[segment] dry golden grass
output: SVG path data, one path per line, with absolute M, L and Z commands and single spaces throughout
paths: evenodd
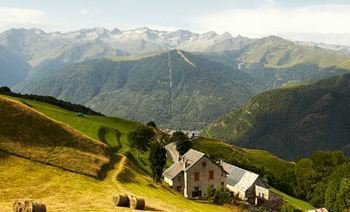
M 161 184 L 154 184 L 151 178 L 146 176 L 141 173 L 127 161 L 126 157 L 120 157 L 113 170 L 109 171 L 106 178 L 102 181 L 86 176 L 62 170 L 58 168 L 0 152 L 0 205 L 1 211 L 11 211 L 12 203 L 17 199 L 33 199 L 46 204 L 48 211 L 97 211 L 132 211 L 127 208 L 114 207 L 112 197 L 119 193 L 124 193 L 136 195 L 145 199 L 146 203 L 146 210 L 155 211 L 196 211 L 200 212 L 205 211 L 240 211 L 239 209 L 220 206 L 188 200 L 176 192 L 167 188 Z M 117 176 L 121 172 L 121 176 Z
M 53 120 L 25 105 L 16 101 L 0 97 L 0 120 L 6 120 L 0 122 L 0 149 L 6 152 L 59 167 L 72 171 L 96 177 L 103 175 L 104 170 L 108 165 L 110 161 L 110 154 L 108 145 L 88 137 L 75 130 L 67 125 L 58 122 Z

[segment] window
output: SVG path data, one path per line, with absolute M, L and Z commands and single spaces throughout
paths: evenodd
M 211 170 L 209 172 L 209 177 L 210 181 L 212 179 L 214 179 L 214 172 L 215 171 Z
M 194 179 L 195 181 L 199 181 L 200 179 L 199 172 L 195 172 L 194 175 Z
M 180 186 L 178 186 L 177 189 L 177 191 L 180 191 L 178 192 L 182 191 L 182 187 Z
M 224 187 L 224 182 L 221 182 L 221 187 Z
M 178 179 L 179 183 L 181 180 L 181 176 L 179 176 Z
M 206 162 L 202 162 L 202 166 L 205 167 L 206 166 Z

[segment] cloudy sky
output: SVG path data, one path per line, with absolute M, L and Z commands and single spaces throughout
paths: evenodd
M 0 31 L 15 27 L 34 27 L 43 29 L 47 31 L 67 31 L 90 27 L 103 27 L 111 29 L 116 27 L 123 30 L 145 26 L 156 29 L 164 30 L 187 29 L 197 32 L 216 31 L 220 33 L 229 32 L 234 35 L 240 34 L 251 37 L 259 37 L 272 34 L 283 35 L 294 35 L 314 39 L 319 33 L 323 33 L 323 37 L 327 38 L 328 34 L 343 34 L 339 36 L 350 37 L 350 27 L 350 0 L 240 0 L 146 0 L 44 0 L 0 0 Z

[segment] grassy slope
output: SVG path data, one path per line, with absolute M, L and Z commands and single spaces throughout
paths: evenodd
M 95 177 L 102 176 L 110 161 L 110 149 L 107 145 L 86 136 L 66 125 L 49 118 L 20 102 L 11 100 L 7 98 L 0 97 L 0 124 L 0 149 L 32 160 L 38 161 L 56 166 L 76 172 L 88 175 Z
M 233 161 L 235 164 L 240 165 L 252 164 L 258 168 L 263 168 L 267 171 L 274 172 L 282 172 L 289 168 L 293 168 L 294 164 L 290 162 L 281 159 L 275 156 L 268 152 L 262 150 L 248 149 L 240 148 L 230 145 L 218 140 L 207 138 L 201 138 L 195 141 L 194 148 L 199 150 L 208 154 L 212 157 L 216 159 L 224 159 L 227 161 Z
M 120 170 L 118 166 L 124 164 L 118 163 L 115 164 L 115 169 L 111 170 L 103 181 L 99 181 L 85 176 L 64 171 L 60 169 L 1 153 L 0 158 L 0 170 L 7 170 L 6 172 L 0 171 L 0 208 L 10 209 L 13 200 L 19 198 L 32 198 L 47 203 L 50 211 L 111 211 L 116 210 L 112 203 L 111 199 L 113 195 L 119 192 L 136 194 L 146 199 L 146 204 L 155 209 L 177 211 L 227 211 L 230 209 L 223 207 L 190 201 L 162 185 L 155 185 L 150 177 L 147 176 L 144 164 L 147 160 L 145 154 L 140 160 L 131 158 L 134 163 L 125 158 L 127 164 L 121 175 L 117 178 L 116 176 Z M 51 105 L 30 100 L 18 99 L 30 105 L 35 109 L 54 119 L 64 122 L 76 129 L 94 138 L 98 139 L 103 133 L 99 132 L 101 127 L 106 128 L 104 139 L 118 150 L 118 158 L 124 158 L 124 153 L 129 157 L 134 154 L 128 154 L 130 149 L 127 143 L 127 133 L 137 127 L 138 123 L 123 120 L 115 118 L 90 116 L 79 118 L 73 113 Z M 120 141 L 121 146 L 117 144 L 114 134 L 114 129 L 118 129 L 122 134 Z M 116 182 L 116 178 L 120 183 Z
M 314 209 L 314 207 L 310 204 L 306 202 L 296 198 L 288 195 L 274 188 L 271 188 L 270 190 L 282 196 L 283 196 L 283 201 L 292 206 L 295 208 L 299 209 L 304 211 Z

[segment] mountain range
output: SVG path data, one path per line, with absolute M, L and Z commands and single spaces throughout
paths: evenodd
M 22 58 L 32 66 L 34 70 L 43 69 L 54 66 L 76 62 L 80 62 L 88 59 L 106 57 L 138 54 L 150 52 L 156 52 L 175 48 L 190 51 L 219 51 L 236 49 L 240 49 L 253 40 L 239 36 L 235 38 L 228 33 L 220 35 L 214 32 L 210 32 L 201 34 L 195 33 L 189 31 L 181 30 L 170 32 L 154 30 L 144 27 L 131 30 L 122 31 L 118 29 L 109 30 L 102 28 L 93 28 L 64 33 L 57 32 L 47 33 L 39 29 L 11 29 L 0 34 L 0 45 L 9 49 Z
M 65 100 L 85 105 L 105 114 L 143 121 L 155 121 L 162 127 L 181 129 L 200 129 L 221 116 L 246 103 L 250 98 L 259 93 L 270 89 L 293 86 L 316 81 L 325 78 L 346 73 L 350 70 L 350 55 L 316 46 L 303 45 L 275 36 L 258 39 L 251 39 L 240 36 L 234 37 L 227 33 L 220 35 L 214 32 L 200 34 L 182 30 L 172 32 L 160 31 L 145 28 L 123 31 L 116 29 L 110 31 L 102 28 L 94 28 L 64 33 L 47 33 L 38 29 L 12 29 L 0 34 L 0 44 L 22 62 L 11 63 L 15 67 L 22 63 L 29 69 L 22 69 L 22 74 L 10 83 L 4 82 L 18 92 L 53 96 Z M 9 68 L 3 68 L 4 75 L 9 76 L 16 72 Z
M 348 115 L 350 112 L 350 74 L 326 79 L 313 84 L 290 88 L 271 90 L 258 95 L 251 99 L 249 103 L 237 110 L 222 117 L 215 122 L 211 124 L 204 130 L 203 135 L 223 139 L 230 143 L 246 147 L 253 148 L 264 149 L 286 159 L 295 159 L 307 156 L 318 150 L 328 151 L 341 150 L 348 155 L 350 155 L 350 120 Z

